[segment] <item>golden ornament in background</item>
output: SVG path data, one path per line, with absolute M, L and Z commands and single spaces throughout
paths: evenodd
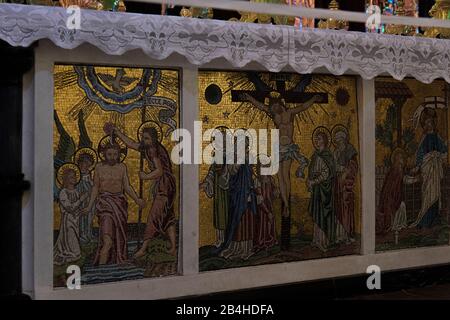
M 430 9 L 429 14 L 432 18 L 436 19 L 447 20 L 449 16 L 450 8 L 450 0 L 436 0 L 436 1 L 432 8 Z M 425 28 L 424 36 L 428 37 L 437 38 L 435 37 L 444 38 L 450 38 L 450 29 L 446 28 L 431 27 L 429 28 Z
M 183 7 L 180 12 L 180 16 L 185 17 L 192 17 L 192 11 L 189 9 L 185 7 Z
M 249 23 L 253 23 L 257 21 L 258 20 L 258 16 L 256 13 L 246 12 L 240 12 L 238 13 L 242 16 L 241 17 L 239 21 L 242 22 Z
M 126 12 L 126 7 L 123 1 L 121 0 L 120 0 L 118 4 L 118 6 L 117 10 L 120 12 Z
M 268 24 L 273 23 L 277 25 L 294 25 L 295 21 L 295 17 L 281 16 L 266 14 L 259 14 L 251 12 L 238 12 L 242 16 L 239 20 L 240 22 L 253 23 Z M 250 0 L 251 2 L 260 3 L 286 4 L 284 0 Z M 236 19 L 232 17 L 231 21 L 235 21 Z
M 60 5 L 65 8 L 66 8 L 73 5 L 77 6 L 81 8 L 92 9 L 97 10 L 101 10 L 103 9 L 103 5 L 99 1 L 93 0 L 59 0 Z
M 212 19 L 213 17 L 213 13 L 214 13 L 212 8 L 202 8 L 190 7 L 189 9 L 185 7 L 184 6 L 180 12 L 180 16 L 187 17 L 195 18 Z
M 324 20 L 320 20 L 318 24 L 318 28 L 323 29 L 333 29 L 338 30 L 343 29 L 347 30 L 348 28 L 348 22 L 344 20 L 338 20 L 331 18 Z M 332 0 L 329 5 L 328 8 L 335 11 L 339 10 L 339 4 L 336 0 Z
M 392 25 L 392 24 L 386 26 L 385 31 L 386 34 L 399 35 L 412 35 L 416 34 L 416 29 L 414 26 L 400 25 Z M 398 3 L 397 8 L 395 14 L 397 16 L 406 16 L 406 14 L 404 8 L 404 2 L 405 1 L 401 0 Z

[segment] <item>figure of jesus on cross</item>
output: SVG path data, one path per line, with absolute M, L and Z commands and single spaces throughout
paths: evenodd
M 290 172 L 291 168 L 292 160 L 298 161 L 300 165 L 296 173 L 296 177 L 304 177 L 304 170 L 308 164 L 308 159 L 300 153 L 299 146 L 295 143 L 293 138 L 295 117 L 300 113 L 308 109 L 315 103 L 328 103 L 327 93 L 288 92 L 280 89 L 281 92 L 274 91 L 270 92 L 246 91 L 235 91 L 233 101 L 249 102 L 258 109 L 266 113 L 279 131 L 280 138 L 279 153 L 280 164 L 278 173 L 277 173 L 282 204 L 281 246 L 282 250 L 289 250 L 290 240 L 290 223 L 291 217 L 290 206 L 291 184 Z M 296 103 L 297 107 L 291 108 L 286 106 L 285 100 Z M 264 103 L 259 100 L 268 96 Z M 255 96 L 260 98 L 256 100 Z

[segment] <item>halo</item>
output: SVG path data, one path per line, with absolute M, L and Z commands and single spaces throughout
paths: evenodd
M 270 92 L 269 96 L 264 98 L 264 104 L 269 105 L 271 100 L 280 100 L 285 106 L 286 102 L 284 98 L 282 98 L 282 94 L 276 91 L 271 91 L 273 92 Z
M 335 135 L 339 132 L 341 131 L 345 133 L 348 140 L 349 138 L 349 134 L 348 130 L 344 125 L 340 124 L 336 124 L 332 129 L 331 132 L 331 136 L 333 145 L 336 146 L 335 139 Z
M 398 154 L 401 154 L 406 157 L 407 155 L 406 151 L 403 149 L 399 147 L 395 148 L 391 154 L 390 158 L 391 162 L 392 165 L 394 163 L 394 159 L 396 158 Z
M 437 113 L 435 109 L 430 107 L 425 107 L 421 112 L 419 120 L 422 127 L 423 129 L 426 120 L 430 119 L 430 118 L 434 120 L 436 124 L 437 114 Z
M 279 98 L 281 97 L 281 94 L 280 93 L 276 91 L 272 91 L 271 93 L 270 91 L 270 98 L 276 98 L 274 99 Z
M 111 141 L 111 137 L 112 136 L 108 135 L 103 137 L 100 141 L 98 145 L 98 157 L 103 161 L 105 161 L 105 159 L 102 151 L 106 144 L 110 143 Z M 114 143 L 118 144 L 120 148 L 120 162 L 122 162 L 126 159 L 128 149 L 124 142 L 116 138 L 115 138 L 113 142 Z
M 158 136 L 158 140 L 161 144 L 163 138 L 163 134 L 161 126 L 156 122 L 152 120 L 151 120 L 144 122 L 140 125 L 138 129 L 137 136 L 139 142 L 141 141 L 141 137 L 144 129 L 147 128 L 155 128 L 157 132 Z
M 70 169 L 75 171 L 76 178 L 77 180 L 76 185 L 80 180 L 81 174 L 79 169 L 77 165 L 74 163 L 66 163 L 59 167 L 56 174 L 56 181 L 58 188 L 61 188 L 63 184 L 63 175 L 65 171 Z
M 93 160 L 93 161 L 92 165 L 87 169 L 90 171 L 92 171 L 95 167 L 96 164 L 98 160 L 97 154 L 94 149 L 93 149 L 89 147 L 83 147 L 85 148 L 81 148 L 76 151 L 74 157 L 74 163 L 77 164 L 81 155 L 87 154 L 92 156 Z
M 331 142 L 331 134 L 329 130 L 325 127 L 323 126 L 319 126 L 314 129 L 312 136 L 312 142 L 315 149 L 318 149 L 317 140 L 317 134 L 319 133 L 323 133 L 327 135 L 328 139 L 328 143 L 326 147 L 328 148 L 330 146 Z
M 219 130 L 223 132 L 230 129 L 229 128 L 229 127 L 221 125 L 222 126 L 218 126 L 213 129 Z

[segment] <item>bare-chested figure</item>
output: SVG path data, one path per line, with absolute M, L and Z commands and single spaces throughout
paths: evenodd
M 291 185 L 290 180 L 290 171 L 292 160 L 297 160 L 300 164 L 296 174 L 300 177 L 304 177 L 303 171 L 308 164 L 307 158 L 301 154 L 298 145 L 293 142 L 294 124 L 295 116 L 301 112 L 305 111 L 314 103 L 322 101 L 322 97 L 318 95 L 313 96 L 309 101 L 295 108 L 287 108 L 281 98 L 270 98 L 268 105 L 262 103 L 254 98 L 250 94 L 244 93 L 242 99 L 251 103 L 260 110 L 265 112 L 271 118 L 277 129 L 279 129 L 280 141 L 279 151 L 280 153 L 280 167 L 278 173 L 279 186 L 281 199 L 283 203 L 283 210 L 282 214 L 285 218 L 289 216 L 289 201 Z
M 89 212 L 95 204 L 95 212 L 99 220 L 99 240 L 96 255 L 94 261 L 94 265 L 126 263 L 128 259 L 127 254 L 127 234 L 128 202 L 125 194 L 129 195 L 142 209 L 145 205 L 145 201 L 139 198 L 130 184 L 126 165 L 119 162 L 120 148 L 117 143 L 108 143 L 98 152 L 103 154 L 104 161 L 97 164 L 95 168 L 94 177 L 94 183 L 91 194 L 89 204 L 85 211 Z

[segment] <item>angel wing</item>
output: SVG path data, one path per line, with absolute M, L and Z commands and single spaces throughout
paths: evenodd
M 54 112 L 54 119 L 57 130 L 60 136 L 57 149 L 54 155 L 54 179 L 56 181 L 56 174 L 61 165 L 62 165 L 66 162 L 70 162 L 73 155 L 75 151 L 75 145 L 74 141 L 67 132 L 63 126 L 59 118 L 56 109 Z M 58 201 L 59 195 L 59 189 L 55 181 L 54 181 L 53 188 L 53 193 L 55 201 Z
M 87 131 L 85 123 L 84 114 L 82 110 L 81 109 L 78 115 L 79 138 L 78 144 L 78 148 L 91 147 L 92 147 L 92 142 Z
M 75 150 L 75 144 L 73 139 L 68 133 L 63 126 L 59 118 L 56 110 L 55 109 L 54 114 L 55 125 L 60 136 L 56 152 L 54 158 L 54 166 L 56 171 L 60 166 L 66 162 L 70 162 Z

